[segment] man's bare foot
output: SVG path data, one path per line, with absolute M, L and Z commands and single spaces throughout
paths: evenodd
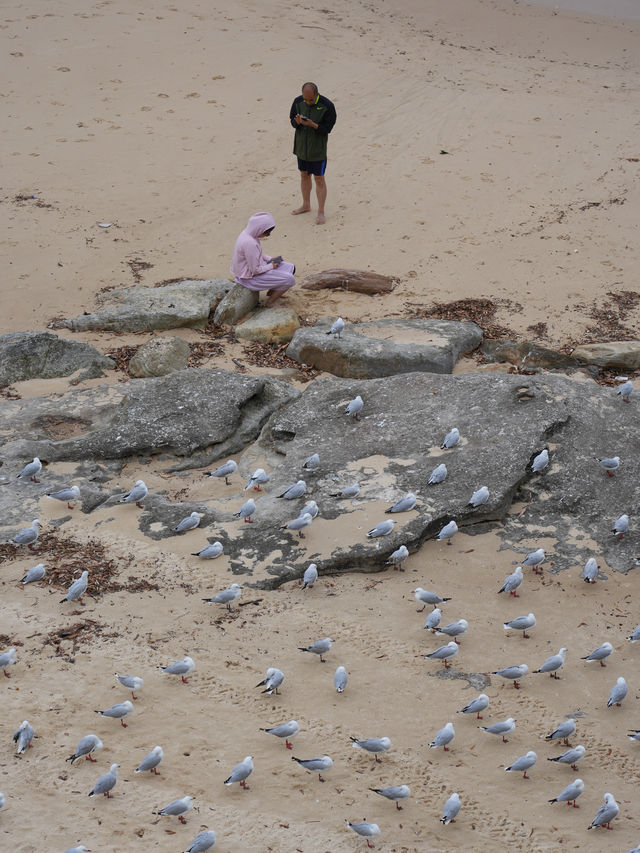
M 317 218 L 316 216 L 315 224 L 319 225 L 324 224 L 326 223 L 326 219 L 324 213 L 318 213 Z
M 292 216 L 293 215 L 298 215 L 310 211 L 310 206 L 304 206 L 304 205 L 300 207 L 291 211 Z

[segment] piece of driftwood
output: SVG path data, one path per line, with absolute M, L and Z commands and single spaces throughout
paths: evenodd
M 302 288 L 311 290 L 330 289 L 341 289 L 353 292 L 375 295 L 391 292 L 398 279 L 393 277 L 382 275 L 371 271 L 347 269 L 329 269 L 307 277 L 302 284 Z

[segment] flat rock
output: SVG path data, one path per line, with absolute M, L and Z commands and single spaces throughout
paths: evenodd
M 146 342 L 140 346 L 129 362 L 129 372 L 131 376 L 139 378 L 164 376 L 177 370 L 182 370 L 187 368 L 191 350 L 188 344 L 179 337 L 159 337 Z
M 640 368 L 640 340 L 633 341 L 616 341 L 583 345 L 575 348 L 572 354 L 574 358 L 602 367 L 619 368 L 633 370 Z
M 460 356 L 476 348 L 482 340 L 482 331 L 475 323 L 424 319 L 392 319 L 356 324 L 346 324 L 340 338 L 327 334 L 333 319 L 323 318 L 313 326 L 298 329 L 287 350 L 287 355 L 297 361 L 341 377 L 358 378 L 376 378 L 403 373 L 416 372 L 451 373 L 456 362 Z
M 482 344 L 482 354 L 488 362 L 506 362 L 514 365 L 521 369 L 539 368 L 564 370 L 582 368 L 584 362 L 572 356 L 540 345 L 531 341 L 515 341 L 485 339 Z
M 85 313 L 75 318 L 64 321 L 64 326 L 75 331 L 102 329 L 121 332 L 132 332 L 175 328 L 180 327 L 203 327 L 207 322 L 210 314 L 232 287 L 232 283 L 224 277 L 202 281 L 188 280 L 155 288 L 138 286 L 108 293 L 105 299 L 108 303 L 94 313 Z
M 80 380 L 104 375 L 104 371 L 115 368 L 114 362 L 89 344 L 73 341 L 69 341 L 49 332 L 18 332 L 0 336 L 0 386 L 9 385 L 16 382 L 38 378 L 45 379 L 68 376 L 81 370 Z
M 240 284 L 236 283 L 231 285 L 229 291 L 221 301 L 216 310 L 214 316 L 214 322 L 219 325 L 229 325 L 233 326 L 257 308 L 259 303 L 259 293 L 248 289 Z
M 266 343 L 285 343 L 290 341 L 299 326 L 298 316 L 290 309 L 282 307 L 277 308 L 261 309 L 235 328 L 235 333 L 238 338 Z

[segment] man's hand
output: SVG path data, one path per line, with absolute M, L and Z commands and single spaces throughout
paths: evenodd
M 303 117 L 299 114 L 296 114 L 295 119 L 296 122 L 299 126 L 302 122 Z
M 306 117 L 300 115 L 295 117 L 299 124 L 303 124 L 303 126 L 309 126 L 315 128 L 313 129 L 318 129 L 318 124 L 314 122 L 310 119 Z

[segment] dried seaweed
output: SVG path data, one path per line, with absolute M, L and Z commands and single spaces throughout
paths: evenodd
M 423 306 L 416 303 L 404 303 L 405 313 L 401 315 L 413 319 L 436 319 L 474 322 L 481 328 L 485 336 L 494 339 L 507 338 L 512 340 L 520 337 L 517 333 L 507 327 L 501 325 L 496 321 L 495 316 L 498 310 L 521 310 L 521 306 L 506 299 L 467 298 L 445 303 L 435 302 L 427 306 Z
M 115 362 L 115 370 L 123 372 L 129 375 L 129 364 L 139 347 L 131 345 L 106 350 L 105 354 Z
M 145 270 L 151 269 L 154 265 L 139 258 L 134 258 L 125 262 L 129 266 L 135 282 L 140 283 L 143 279 L 141 272 Z
M 254 342 L 243 347 L 246 362 L 255 366 L 266 367 L 278 369 L 291 368 L 298 371 L 300 381 L 307 382 L 319 375 L 319 371 L 307 366 L 302 365 L 285 355 L 288 343 L 280 344 L 274 344 Z
M 21 399 L 21 396 L 13 386 L 9 385 L 2 385 L 0 388 L 0 397 L 10 400 L 16 400 Z
M 188 363 L 190 367 L 198 367 L 205 360 L 213 356 L 217 356 L 224 355 L 225 350 L 222 344 L 212 341 L 204 341 L 190 344 L 191 353 L 189 357 Z

